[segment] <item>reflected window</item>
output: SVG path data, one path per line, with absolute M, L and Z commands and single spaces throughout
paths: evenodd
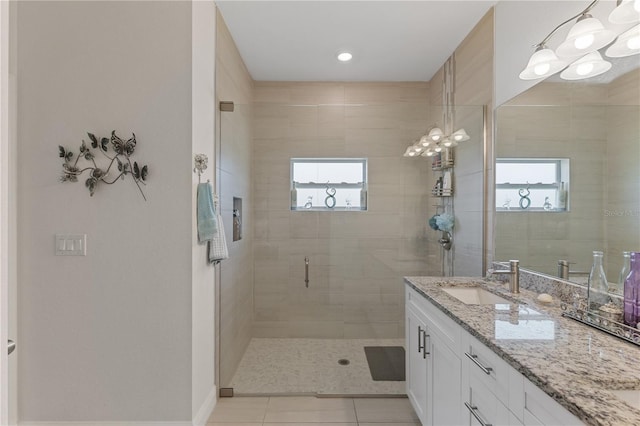
M 332 211 L 362 211 L 367 210 L 367 158 L 332 159 L 292 158 L 291 163 L 291 210 Z
M 496 211 L 526 211 L 561 212 L 569 210 L 569 159 L 565 158 L 496 158 Z

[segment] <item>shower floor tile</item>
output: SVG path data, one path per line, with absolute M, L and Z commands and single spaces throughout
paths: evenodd
M 288 395 L 357 396 L 405 396 L 405 381 L 372 381 L 364 350 L 364 346 L 404 346 L 404 339 L 314 339 L 292 338 L 253 338 L 250 343 L 230 384 L 236 395 Z M 342 359 L 350 360 L 348 365 L 341 365 L 337 362 Z

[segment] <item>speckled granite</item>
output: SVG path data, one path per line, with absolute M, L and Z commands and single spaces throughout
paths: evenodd
M 557 297 L 552 304 L 546 305 L 536 301 L 537 293 L 521 288 L 521 293 L 515 298 L 508 293 L 508 286 L 484 281 L 478 278 L 452 277 L 406 277 L 405 282 L 421 294 L 443 312 L 499 355 L 512 366 L 568 410 L 588 425 L 640 425 L 640 411 L 631 407 L 616 397 L 610 390 L 629 389 L 640 389 L 640 348 L 569 319 L 561 317 L 560 301 Z M 441 287 L 480 285 L 512 301 L 512 305 L 466 305 L 444 292 Z
M 587 293 L 586 284 L 587 278 L 580 277 L 580 281 L 585 281 L 581 284 L 574 282 L 524 269 L 520 269 L 520 288 L 530 290 L 537 294 L 546 293 L 569 304 L 572 303 L 576 294 L 581 298 L 586 299 Z M 619 306 L 622 306 L 622 295 L 610 294 L 611 300 Z M 501 262 L 494 262 L 492 267 L 496 269 L 508 269 L 508 265 Z M 502 276 L 489 277 L 488 281 L 497 282 L 506 282 L 503 275 Z M 573 277 L 572 281 L 577 281 Z

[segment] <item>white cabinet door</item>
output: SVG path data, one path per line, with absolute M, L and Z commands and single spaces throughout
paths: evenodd
M 427 366 L 427 356 L 424 349 L 426 336 L 426 322 L 424 316 L 414 307 L 412 303 L 408 303 L 406 309 L 406 340 L 407 344 L 406 359 L 406 377 L 407 395 L 415 411 L 423 425 L 429 424 L 428 417 L 430 407 L 428 403 L 427 382 L 428 375 Z
M 432 401 L 431 405 L 432 409 L 432 423 L 427 423 L 439 426 L 457 426 L 463 423 L 463 419 L 462 415 L 464 407 L 461 400 L 461 361 L 457 354 L 450 349 L 437 334 L 433 333 L 427 339 L 427 346 L 429 349 L 428 377 L 432 377 L 428 387 L 428 393 L 431 397 Z

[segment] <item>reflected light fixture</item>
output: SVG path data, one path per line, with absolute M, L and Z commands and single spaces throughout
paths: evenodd
M 584 10 L 561 23 L 557 26 L 538 44 L 526 67 L 518 76 L 523 80 L 533 80 L 545 78 L 565 69 L 561 74 L 562 79 L 576 80 L 589 78 L 603 73 L 609 70 L 613 64 L 604 60 L 597 51 L 615 41 L 606 52 L 607 56 L 614 57 L 629 56 L 640 52 L 640 31 L 635 28 L 628 30 L 616 39 L 617 33 L 607 28 L 589 13 L 600 0 L 593 0 Z M 618 0 L 617 6 L 609 16 L 609 21 L 613 23 L 631 23 L 640 21 L 640 0 Z M 547 47 L 547 43 L 559 29 L 577 19 L 577 21 L 571 28 L 566 38 L 558 47 L 555 52 Z M 576 62 L 575 57 L 580 57 Z
M 625 24 L 640 23 L 640 0 L 618 0 L 616 8 L 611 12 L 608 18 L 609 22 L 616 24 Z
M 439 127 L 433 125 L 421 138 L 414 141 L 414 143 L 407 148 L 404 154 L 405 157 L 415 157 L 419 156 L 430 157 L 442 152 L 446 148 L 452 148 L 458 145 L 458 142 L 468 141 L 470 137 L 463 128 L 459 129 L 450 135 L 446 135 Z
M 606 56 L 614 58 L 632 56 L 630 55 L 640 54 L 640 24 L 639 24 L 619 36 L 615 43 L 612 44 L 605 52 Z
M 607 71 L 612 67 L 611 63 L 603 59 L 599 52 L 595 51 L 590 53 L 579 59 L 566 68 L 560 75 L 561 78 L 567 80 L 578 80 L 593 77 L 602 74 Z

